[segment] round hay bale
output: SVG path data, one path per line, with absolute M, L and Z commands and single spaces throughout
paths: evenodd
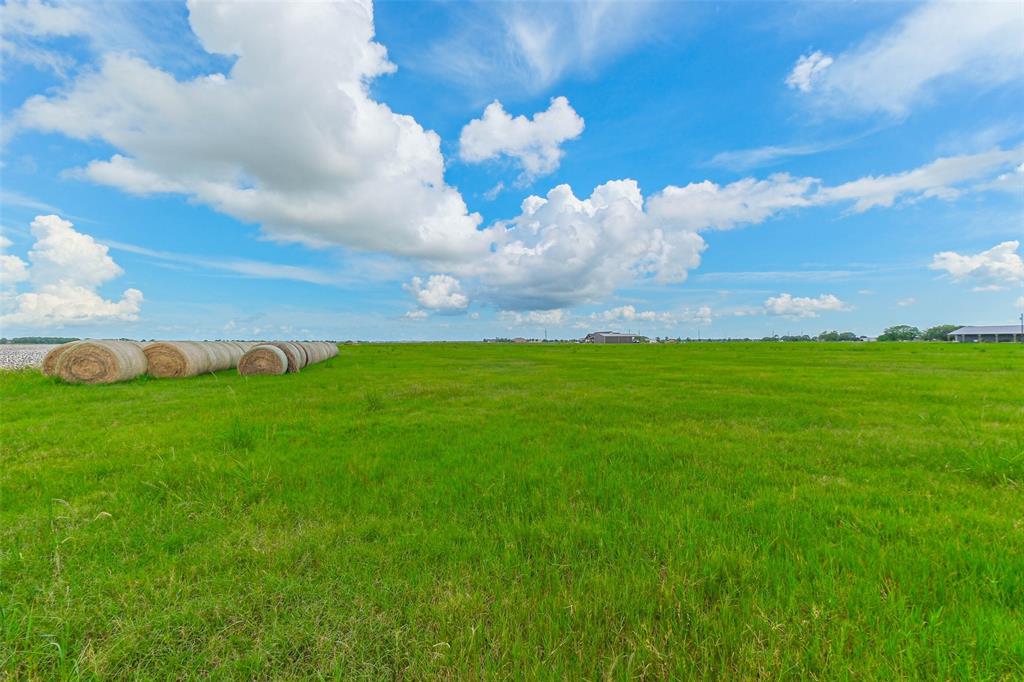
M 210 357 L 200 343 L 191 341 L 161 341 L 147 344 L 143 349 L 148 362 L 148 372 L 151 376 L 159 378 L 178 378 L 195 376 L 210 371 Z
M 269 342 L 264 345 L 271 345 L 276 347 L 283 351 L 288 360 L 288 372 L 298 372 L 304 366 L 302 363 L 303 358 L 297 346 L 290 342 L 277 342 Z
M 285 352 L 276 345 L 264 344 L 266 345 L 256 345 L 249 349 L 242 357 L 237 366 L 239 374 L 244 376 L 253 375 L 280 375 L 288 371 L 289 359 Z
M 41 367 L 43 374 L 47 376 L 57 376 L 58 372 L 58 363 L 59 359 L 63 353 L 79 341 L 73 341 L 56 346 L 49 351 L 44 358 Z
M 57 363 L 57 374 L 63 380 L 72 383 L 102 384 L 128 380 L 147 372 L 147 358 L 137 343 L 122 341 L 104 341 L 82 341 L 76 343 L 62 353 Z
M 200 344 L 210 359 L 210 365 L 209 372 L 215 372 L 231 368 L 235 366 L 232 362 L 232 356 L 227 347 L 219 342 L 203 342 Z
M 301 342 L 293 341 L 292 344 L 297 350 L 301 358 L 301 363 L 302 367 L 308 366 L 311 362 L 309 355 L 306 350 L 304 346 Z
M 307 366 L 313 364 L 320 362 L 323 358 L 321 349 L 318 348 L 314 342 L 299 342 L 299 345 L 305 353 L 307 358 Z
M 223 346 L 227 349 L 231 356 L 231 363 L 230 368 L 236 368 L 238 363 L 245 351 L 241 346 L 241 345 L 234 342 L 221 342 Z

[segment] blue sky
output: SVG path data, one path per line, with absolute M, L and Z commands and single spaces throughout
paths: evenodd
M 1024 10 L 1019 3 L 376 3 L 67 3 L 18 0 L 3 6 L 2 334 L 44 334 L 178 338 L 474 339 L 503 336 L 578 337 L 593 329 L 631 330 L 655 336 L 756 337 L 837 329 L 872 335 L 893 324 L 1012 323 L 1024 305 Z

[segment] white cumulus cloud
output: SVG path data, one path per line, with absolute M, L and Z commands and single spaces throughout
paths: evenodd
M 682 281 L 688 270 L 698 266 L 705 243 L 699 234 L 661 225 L 645 212 L 641 190 L 634 180 L 618 180 L 599 185 L 586 199 L 577 198 L 568 184 L 556 186 L 545 197 L 531 196 L 522 201 L 522 214 L 511 220 L 498 222 L 492 229 L 493 250 L 487 257 L 467 268 L 467 274 L 479 277 L 483 295 L 503 308 L 521 310 L 560 308 L 604 298 L 621 284 L 640 277 L 653 277 L 662 281 Z
M 256 223 L 271 237 L 319 246 L 334 245 L 406 258 L 429 272 L 446 272 L 460 283 L 446 305 L 472 297 L 506 310 L 549 310 L 602 301 L 621 286 L 646 279 L 679 283 L 699 264 L 706 245 L 701 232 L 761 223 L 788 210 L 847 202 L 857 211 L 932 197 L 950 199 L 1024 162 L 1022 148 L 945 158 L 910 171 L 861 179 L 828 188 L 816 179 L 779 174 L 722 184 L 707 181 L 668 186 L 645 197 L 635 179 L 609 180 L 579 198 L 567 184 L 524 200 L 519 215 L 480 229 L 481 216 L 469 212 L 459 191 L 445 182 L 439 136 L 371 97 L 372 80 L 395 69 L 375 39 L 372 8 L 368 2 L 242 3 L 191 0 L 189 24 L 206 52 L 234 56 L 230 71 L 183 80 L 142 60 L 135 52 L 113 51 L 64 86 L 29 99 L 7 119 L 7 129 L 44 131 L 109 145 L 116 151 L 73 172 L 78 177 L 138 194 L 178 193 L 242 221 Z M 523 164 L 523 173 L 544 172 L 558 163 L 564 139 L 584 123 L 562 97 L 554 99 L 549 109 L 530 118 L 512 117 L 497 103 L 476 123 L 481 134 L 466 146 L 466 154 L 505 154 Z M 593 15 L 607 30 L 618 6 L 595 3 L 605 8 Z M 322 279 L 319 273 L 274 267 L 273 272 L 295 278 Z M 233 268 L 253 274 L 270 272 L 264 267 L 226 258 Z M 489 133 L 504 126 L 511 132 L 506 140 Z M 829 79 L 840 60 L 818 74 Z M 542 21 L 524 20 L 520 25 L 544 28 Z M 543 15 L 551 6 L 545 3 L 530 10 Z M 543 49 L 559 52 L 556 40 Z M 430 290 L 430 278 L 417 289 Z
M 680 187 L 670 185 L 650 198 L 649 211 L 656 219 L 683 230 L 730 229 L 745 224 L 754 224 L 762 222 L 780 211 L 812 205 L 811 193 L 818 183 L 814 178 L 795 178 L 782 172 L 762 180 L 747 178 L 722 186 L 706 180 Z
M 778 296 L 768 298 L 764 303 L 764 308 L 767 314 L 797 319 L 818 317 L 819 313 L 850 310 L 849 306 L 833 294 L 823 294 L 816 297 L 795 297 L 788 293 L 783 293 Z
M 411 293 L 419 305 L 430 310 L 445 311 L 460 311 L 465 310 L 469 303 L 469 297 L 462 292 L 459 280 L 449 275 L 443 274 L 436 274 L 431 276 L 425 281 L 419 277 L 413 277 L 410 284 L 405 285 L 405 289 Z
M 679 312 L 667 311 L 638 310 L 632 305 L 626 305 L 590 314 L 590 320 L 594 322 L 607 323 L 621 322 L 626 323 L 640 322 L 656 324 L 662 326 L 672 326 L 685 322 L 707 325 L 711 323 L 712 313 L 710 306 L 702 305 L 695 309 L 686 308 Z
M 439 136 L 371 98 L 368 85 L 376 77 L 394 70 L 383 47 L 374 41 L 372 7 L 364 2 L 298 3 L 227 3 L 193 0 L 189 5 L 191 27 L 207 51 L 237 57 L 228 74 L 212 74 L 182 81 L 128 53 L 106 53 L 95 71 L 86 72 L 56 94 L 33 96 L 13 115 L 12 124 L 19 128 L 61 133 L 72 138 L 104 141 L 119 151 L 108 160 L 94 160 L 78 171 L 79 176 L 138 194 L 171 192 L 183 194 L 243 221 L 257 222 L 274 238 L 333 244 L 427 258 L 463 258 L 486 250 L 486 239 L 476 230 L 480 217 L 469 213 L 459 192 L 445 183 Z
M 71 223 L 53 215 L 37 217 L 31 224 L 31 231 L 36 240 L 28 254 L 30 265 L 15 256 L 3 256 L 4 290 L 3 312 L 0 323 L 43 328 L 72 324 L 137 319 L 143 298 L 142 292 L 133 288 L 126 289 L 118 301 L 104 299 L 97 288 L 124 273 L 108 254 L 108 248 L 98 243 L 90 236 L 76 231 Z M 27 281 L 29 291 L 19 292 L 17 286 Z
M 500 318 L 514 326 L 559 326 L 568 322 L 571 316 L 565 309 L 553 309 L 551 310 L 538 310 L 521 312 L 513 311 L 503 311 Z
M 977 254 L 962 254 L 952 251 L 946 251 L 935 254 L 929 267 L 934 270 L 944 271 L 956 282 L 972 282 L 976 290 L 996 290 L 1024 284 L 1024 260 L 1017 252 L 1021 242 L 1017 240 L 1008 240 Z
M 879 111 L 897 115 L 905 115 L 913 105 L 928 98 L 936 88 L 955 83 L 985 87 L 1018 81 L 1024 74 L 1024 15 L 1018 2 L 937 2 L 924 4 L 912 10 L 892 29 L 868 39 L 833 58 L 818 52 L 800 57 L 786 82 L 835 110 L 847 112 Z
M 813 83 L 833 62 L 833 58 L 824 54 L 820 51 L 816 51 L 808 55 L 801 56 L 788 76 L 785 82 L 789 87 L 798 89 L 803 92 L 810 92 Z
M 507 113 L 499 101 L 492 102 L 485 110 L 481 118 L 472 120 L 461 130 L 459 154 L 462 160 L 469 163 L 478 163 L 504 156 L 514 159 L 523 170 L 523 180 L 528 181 L 553 172 L 557 169 L 564 153 L 561 146 L 564 142 L 577 138 L 584 130 L 584 121 L 573 108 L 565 97 L 552 98 L 549 109 L 537 113 L 531 118 L 521 115 L 513 117 Z

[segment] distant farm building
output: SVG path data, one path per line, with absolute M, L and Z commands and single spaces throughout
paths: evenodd
M 601 331 L 588 334 L 583 340 L 584 343 L 609 344 L 623 344 L 638 343 L 640 339 L 639 335 L 621 333 L 609 331 Z
M 950 332 L 949 336 L 955 341 L 963 343 L 982 342 L 1024 342 L 1024 329 L 1019 325 L 1003 325 L 999 326 L 965 326 Z

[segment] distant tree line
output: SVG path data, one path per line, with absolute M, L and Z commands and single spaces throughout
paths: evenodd
M 0 344 L 59 344 L 80 340 L 76 337 L 55 337 L 31 336 L 29 337 L 19 337 L 9 338 L 0 337 Z
M 886 328 L 882 334 L 876 338 L 880 341 L 950 341 L 949 334 L 962 325 L 945 324 L 931 327 L 923 331 L 916 327 L 908 325 L 898 325 Z M 763 337 L 761 341 L 804 342 L 849 342 L 867 339 L 850 331 L 841 332 L 832 330 L 822 332 L 816 336 L 806 335 L 790 335 Z
M 917 340 L 932 341 L 949 341 L 949 334 L 961 325 L 936 325 L 923 331 L 916 327 L 908 325 L 898 325 L 886 328 L 878 338 L 879 341 L 913 341 Z

